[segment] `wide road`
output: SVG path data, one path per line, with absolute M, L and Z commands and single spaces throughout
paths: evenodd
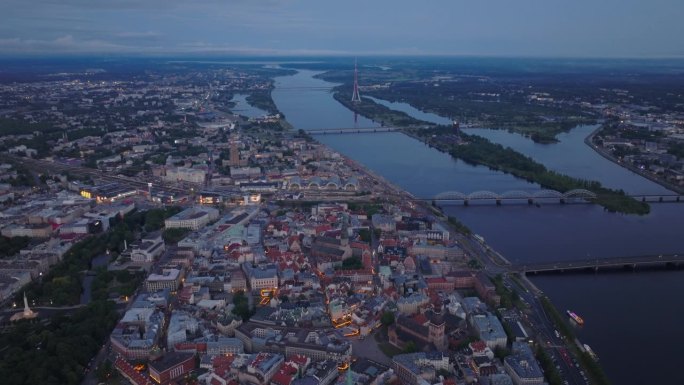
M 503 278 L 504 285 L 510 289 L 515 289 L 518 293 L 521 299 L 528 307 L 528 323 L 537 337 L 537 342 L 543 346 L 549 356 L 553 360 L 563 379 L 567 380 L 569 384 L 583 385 L 588 384 L 580 372 L 580 368 L 576 365 L 577 359 L 568 355 L 566 345 L 574 342 L 566 341 L 556 335 L 556 330 L 553 322 L 546 313 L 540 301 L 540 296 L 534 287 L 528 286 L 525 280 L 515 280 L 506 274 Z
M 469 256 L 478 260 L 489 277 L 493 278 L 498 275 L 502 276 L 504 286 L 510 290 L 515 290 L 527 307 L 525 319 L 528 327 L 537 338 L 537 343 L 541 344 L 555 363 L 563 379 L 569 384 L 584 385 L 588 383 L 580 372 L 580 368 L 575 365 L 577 358 L 564 359 L 562 351 L 567 351 L 565 341 L 556 336 L 554 324 L 545 312 L 540 300 L 543 294 L 526 279 L 518 280 L 513 280 L 509 274 L 512 270 L 510 264 L 500 255 L 482 241 L 470 236 L 459 234 L 454 234 L 459 244 Z

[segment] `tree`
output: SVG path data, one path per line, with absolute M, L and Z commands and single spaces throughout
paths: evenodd
M 111 361 L 107 360 L 106 359 L 103 363 L 98 366 L 96 370 L 96 374 L 98 381 L 103 382 L 107 381 L 114 373 L 113 367 Z
M 233 303 L 235 306 L 232 313 L 240 317 L 245 321 L 249 320 L 251 316 L 251 312 L 249 306 L 249 301 L 243 290 L 235 293 L 233 299 Z
M 418 351 L 418 349 L 416 345 L 413 341 L 408 341 L 405 345 L 404 349 L 404 353 L 413 353 Z
M 189 229 L 179 228 L 172 228 L 164 230 L 162 237 L 166 243 L 172 244 L 176 244 L 186 236 L 190 231 Z
M 361 259 L 358 257 L 353 256 L 343 260 L 341 266 L 336 266 L 335 269 L 340 269 L 351 270 L 362 269 L 363 265 Z
M 502 360 L 507 356 L 511 354 L 510 353 L 509 349 L 497 346 L 494 351 L 495 357 L 496 357 Z
M 389 311 L 385 311 L 382 315 L 381 317 L 381 321 L 382 325 L 387 326 L 392 325 L 395 321 L 395 317 L 393 313 Z
M 30 238 L 26 237 L 16 237 L 8 238 L 10 237 L 0 236 L 0 258 L 11 256 L 17 253 L 22 249 L 26 247 L 30 242 Z
M 468 261 L 467 266 L 472 269 L 481 269 L 482 267 L 478 260 L 474 259 L 472 259 Z
M 360 239 L 364 242 L 370 242 L 371 240 L 371 234 L 370 230 L 366 229 L 360 229 L 359 232 Z

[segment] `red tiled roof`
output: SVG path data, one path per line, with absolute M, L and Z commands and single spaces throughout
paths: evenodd
M 413 320 L 417 323 L 421 325 L 423 325 L 428 322 L 428 321 L 427 317 L 423 314 L 421 314 L 419 313 L 413 317 Z
M 115 367 L 122 372 L 135 384 L 133 385 L 155 385 L 150 379 L 138 372 L 126 361 L 120 357 L 115 361 Z
M 475 341 L 471 343 L 470 342 L 470 347 L 473 352 L 480 352 L 484 351 L 486 347 L 487 347 L 485 342 L 480 340 L 481 341 Z

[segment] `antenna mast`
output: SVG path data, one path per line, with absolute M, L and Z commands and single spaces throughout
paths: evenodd
M 361 102 L 360 93 L 359 95 L 358 78 L 357 62 L 355 58 L 354 78 L 353 91 L 353 92 L 351 100 L 353 103 L 357 103 Z

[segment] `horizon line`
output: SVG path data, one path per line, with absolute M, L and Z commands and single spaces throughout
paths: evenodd
M 13 53 L 6 53 L 0 52 L 0 60 L 7 59 L 51 59 L 60 58 L 65 59 L 74 58 L 104 59 L 117 58 L 164 59 L 182 58 L 205 59 L 240 58 L 276 58 L 280 59 L 297 58 L 341 58 L 348 57 L 371 58 L 455 58 L 512 59 L 566 60 L 684 60 L 684 54 L 678 55 L 625 56 L 580 55 L 502 54 L 441 53 L 354 53 L 350 52 L 330 53 L 252 53 L 239 52 L 229 53 L 203 52 L 168 52 L 164 53 L 110 52 L 51 52 L 39 53 L 35 52 Z

